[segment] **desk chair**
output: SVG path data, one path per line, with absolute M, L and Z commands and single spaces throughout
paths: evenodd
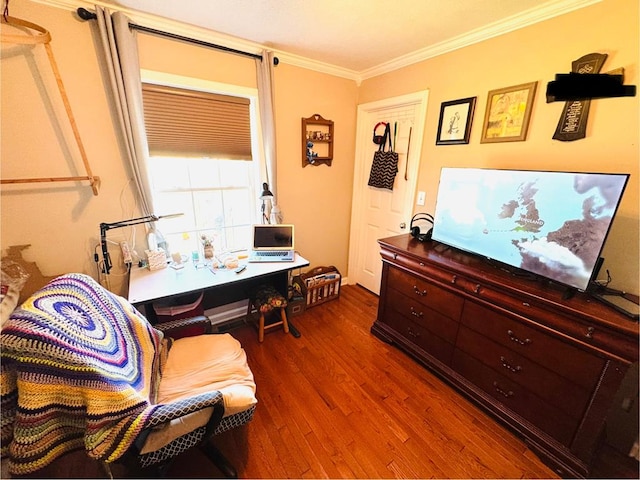
M 282 326 L 285 333 L 289 333 L 289 327 L 286 312 L 287 302 L 286 298 L 282 295 L 271 285 L 261 285 L 250 292 L 247 316 L 250 317 L 253 307 L 259 313 L 258 330 L 258 336 L 259 342 L 263 342 L 265 332 L 273 329 Z M 279 310 L 280 319 L 265 325 L 265 317 L 275 312 L 275 310 Z
M 20 307 L 11 314 L 0 335 L 1 415 L 1 454 L 8 459 L 10 473 L 20 475 L 36 472 L 67 452 L 83 448 L 88 456 L 105 463 L 119 462 L 140 467 L 157 467 L 157 474 L 162 475 L 173 458 L 191 447 L 199 446 L 227 477 L 236 477 L 236 471 L 209 442 L 212 436 L 251 421 L 256 406 L 255 385 L 244 351 L 237 340 L 229 335 L 202 335 L 174 340 L 156 329 L 126 300 L 108 291 L 87 275 L 69 274 L 57 278 L 35 293 Z

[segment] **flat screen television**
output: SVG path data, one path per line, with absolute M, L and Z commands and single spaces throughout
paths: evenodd
M 596 269 L 607 236 L 628 180 L 629 174 L 613 174 L 462 168 L 442 168 L 435 209 L 432 239 L 447 245 L 538 275 L 585 292 Z

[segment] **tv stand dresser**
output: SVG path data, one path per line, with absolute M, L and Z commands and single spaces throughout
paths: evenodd
M 602 439 L 608 409 L 628 367 L 639 358 L 639 329 L 637 323 L 582 293 L 564 300 L 564 288 L 538 278 L 519 276 L 481 258 L 452 249 L 436 242 L 420 242 L 407 234 L 379 240 L 383 264 L 378 314 L 371 330 L 376 336 L 395 345 L 458 389 L 475 403 L 503 422 L 525 439 L 531 448 L 562 477 L 582 477 L 588 475 L 592 460 Z

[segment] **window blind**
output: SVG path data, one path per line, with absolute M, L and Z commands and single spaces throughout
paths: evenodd
M 185 89 L 143 83 L 142 88 L 146 132 L 150 155 L 155 156 L 204 157 L 244 160 L 251 160 L 251 135 L 249 105 L 249 99 Z

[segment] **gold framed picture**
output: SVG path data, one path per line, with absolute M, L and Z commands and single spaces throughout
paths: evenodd
M 488 95 L 482 134 L 481 143 L 490 143 L 520 141 L 526 140 L 537 83 L 537 81 L 489 91 Z

